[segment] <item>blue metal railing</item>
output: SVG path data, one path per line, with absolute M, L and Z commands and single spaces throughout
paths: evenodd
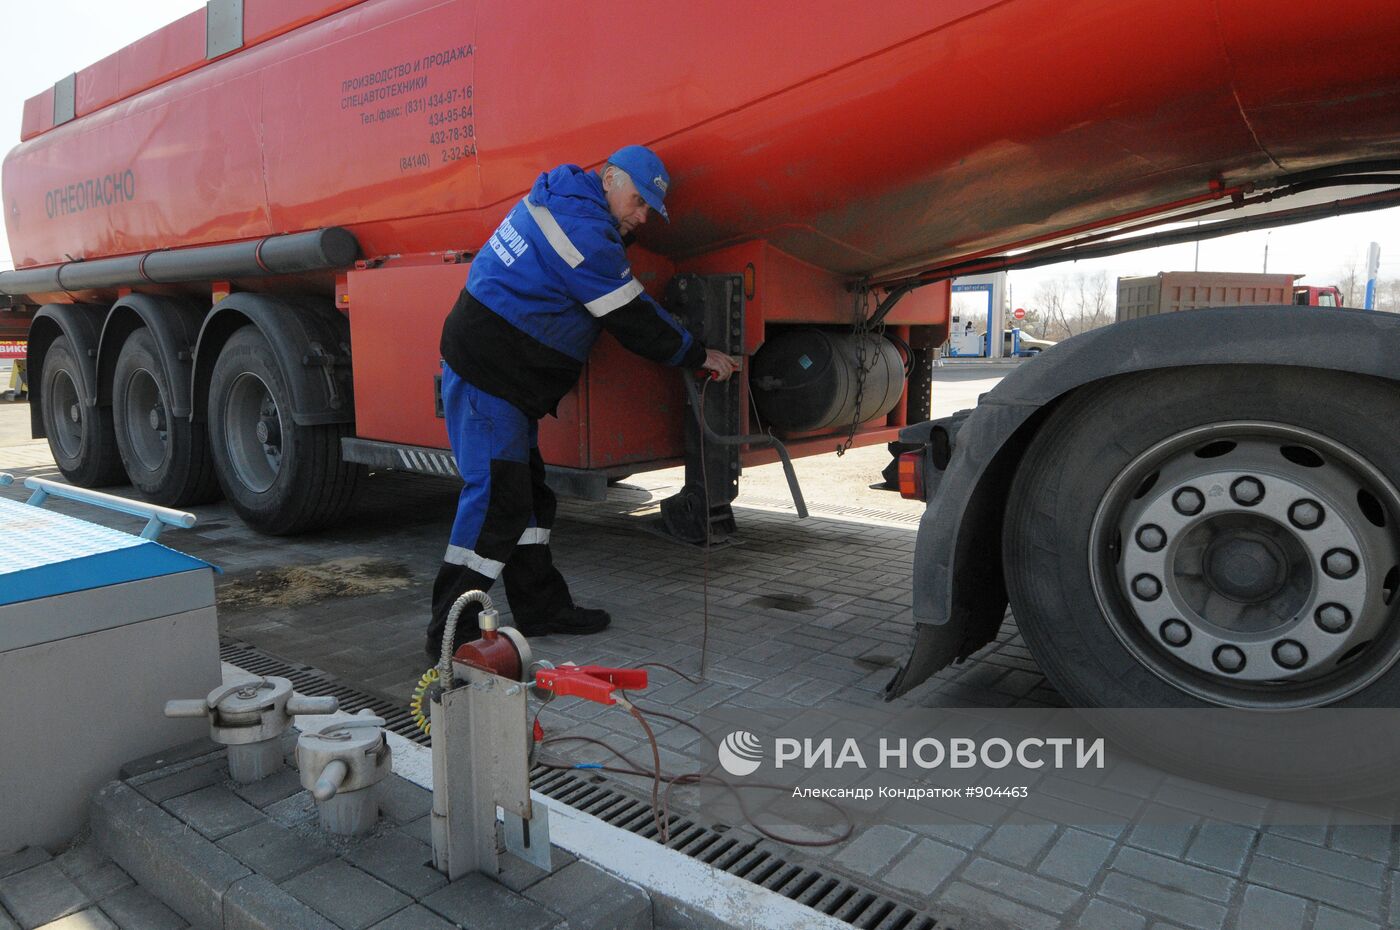
M 24 480 L 24 486 L 34 492 L 26 503 L 41 508 L 50 496 L 87 504 L 145 519 L 147 523 L 140 535 L 143 539 L 156 540 L 166 526 L 188 529 L 196 525 L 197 519 L 194 514 L 44 479 L 31 477 Z M 13 476 L 0 475 L 0 486 L 13 483 Z

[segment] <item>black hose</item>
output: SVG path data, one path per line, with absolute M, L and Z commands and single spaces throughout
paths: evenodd
M 1021 253 L 1015 256 L 1002 255 L 968 260 L 918 273 L 913 279 L 903 279 L 896 287 L 921 286 L 967 274 L 989 273 L 1006 270 L 1026 270 L 1065 262 L 1107 257 L 1161 246 L 1208 240 L 1240 232 L 1287 226 L 1324 218 L 1361 213 L 1400 205 L 1400 187 L 1374 193 L 1361 195 L 1330 202 L 1221 221 L 1201 226 L 1172 230 L 1125 239 L 1111 239 L 1093 246 L 1078 246 L 1072 243 Z M 1248 206 L 1269 201 L 1287 193 L 1271 191 L 1245 200 L 1236 206 Z M 1190 214 L 1183 217 L 1173 217 L 1172 222 L 1191 218 Z M 1095 242 L 1102 235 L 1088 239 Z
M 1324 178 L 1332 178 L 1341 175 L 1400 171 L 1400 159 L 1379 159 L 1334 165 L 1279 176 L 1273 179 L 1269 186 L 1274 187 L 1281 187 Z
M 914 362 L 914 351 L 910 343 L 897 335 L 888 331 L 883 334 L 885 338 L 895 343 L 897 347 L 903 347 L 905 360 L 903 366 L 905 379 L 908 378 L 912 370 Z
M 702 403 L 696 388 L 691 372 L 684 370 L 681 374 L 691 405 L 703 434 L 707 440 L 723 446 L 757 445 L 773 446 L 780 458 L 799 519 L 806 518 L 809 514 L 789 455 L 783 443 L 775 437 L 765 434 L 758 434 L 743 436 L 723 436 L 716 433 L 709 427 L 704 417 Z
M 867 326 L 874 327 L 882 323 L 900 300 L 919 286 L 919 283 L 906 283 L 892 289 L 878 305 L 875 311 L 870 318 Z

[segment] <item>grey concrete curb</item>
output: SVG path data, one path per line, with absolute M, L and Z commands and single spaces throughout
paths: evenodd
M 337 930 L 336 926 L 280 888 L 267 878 L 255 874 L 239 880 L 224 895 L 224 930 Z
M 319 926 L 311 924 L 281 924 L 280 913 L 269 914 L 267 905 L 248 910 L 253 894 L 238 894 L 253 872 L 124 783 L 114 782 L 102 787 L 93 798 L 91 812 L 92 832 L 106 853 L 146 889 L 195 927 L 204 930 L 282 926 Z M 266 922 L 271 915 L 277 923 Z
M 653 899 L 644 889 L 615 877 L 587 862 L 575 861 L 563 866 L 528 888 L 524 893 L 527 898 L 567 918 L 570 930 L 653 930 L 655 924 Z

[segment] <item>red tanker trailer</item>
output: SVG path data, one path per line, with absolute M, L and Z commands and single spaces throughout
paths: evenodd
M 163 504 L 191 503 L 223 492 L 249 523 L 277 534 L 324 524 L 344 510 L 360 464 L 451 474 L 434 395 L 438 332 L 476 249 L 542 170 L 564 161 L 593 166 L 624 142 L 651 145 L 672 170 L 671 225 L 647 224 L 630 252 L 638 279 L 711 344 L 748 356 L 748 378 L 706 395 L 706 421 L 720 434 L 775 433 L 799 454 L 902 437 L 924 448 L 907 465 L 923 472 L 931 504 L 919 536 L 914 658 L 892 687 L 897 694 L 994 637 L 1009 596 L 1046 671 L 1070 696 L 1098 704 L 1147 685 L 1155 698 L 1229 703 L 1347 699 L 1385 677 L 1400 649 L 1386 586 L 1400 506 L 1388 483 L 1400 474 L 1322 413 L 1305 424 L 1285 384 L 1316 395 L 1313 379 L 1353 378 L 1389 398 L 1400 339 L 1390 322 L 1331 311 L 1234 321 L 1231 312 L 1172 315 L 1073 341 L 1022 367 L 971 416 L 927 424 L 929 360 L 947 332 L 950 278 L 1394 204 L 1400 137 L 1400 24 L 1385 0 L 1156 0 L 893 0 L 878 7 L 838 0 L 790 6 L 731 2 L 623 4 L 478 3 L 473 0 L 213 0 L 208 7 L 77 73 L 27 103 L 19 146 L 3 162 L 3 205 L 16 271 L 0 274 L 0 299 L 37 309 L 28 337 L 34 425 L 71 481 L 91 485 L 125 478 Z M 1085 527 L 1037 497 L 1055 482 L 1083 479 L 1091 496 L 1155 475 L 1138 445 L 1181 440 L 1164 462 L 1230 464 L 1230 456 L 1191 458 L 1195 421 L 1134 439 L 1123 463 L 1106 453 L 1057 473 L 1065 448 L 1099 453 L 1158 396 L 1200 415 L 1223 393 L 1213 374 L 1247 366 L 1263 392 L 1248 422 L 1280 425 L 1295 441 L 1220 438 L 1250 452 L 1240 474 L 1283 474 L 1299 488 L 1320 473 L 1260 447 L 1352 450 L 1328 487 L 1309 492 L 1350 524 L 1381 513 L 1385 529 L 1333 540 L 1362 563 L 1368 587 L 1353 599 L 1316 584 L 1352 617 L 1338 639 L 1234 633 L 1211 596 L 1227 588 L 1262 616 L 1315 606 L 1275 600 L 1305 586 L 1290 570 L 1315 543 L 1284 517 L 1211 521 L 1190 551 L 1227 547 L 1221 566 L 1140 563 L 1165 591 L 1192 589 L 1170 618 L 1142 609 L 1116 553 L 1138 528 L 1142 499 L 1127 495 Z M 696 459 L 681 383 L 603 339 L 578 387 L 541 431 L 545 457 L 586 491 L 610 476 Z M 710 485 L 671 502 L 672 530 L 694 537 L 722 518 L 741 465 L 771 460 L 776 451 L 753 442 L 709 464 Z M 1069 634 L 1088 610 L 1113 634 L 1089 645 Z M 1123 421 L 1099 417 L 1098 391 L 1126 405 Z M 1351 182 L 1372 187 L 1317 205 L 1318 192 Z M 1345 68 L 1315 51 L 1318 35 L 1348 52 Z M 1192 221 L 1186 231 L 1144 231 L 1166 221 Z M 1091 645 L 1108 665 L 1081 661 Z
M 633 37 L 602 25 L 605 8 L 561 12 L 549 3 L 503 11 L 469 2 L 248 2 L 197 12 L 80 73 L 27 104 L 21 144 L 4 163 L 4 204 L 17 269 L 2 287 L 44 307 L 31 334 L 35 434 L 48 436 L 63 473 L 84 485 L 130 477 L 141 491 L 167 504 L 189 503 L 217 493 L 213 475 L 244 519 L 270 532 L 290 532 L 327 522 L 344 506 L 357 462 L 451 475 L 445 432 L 433 409 L 438 333 L 466 273 L 465 263 L 542 169 L 567 161 L 595 165 L 624 138 L 653 144 L 673 168 L 678 211 L 673 229 L 646 231 L 632 258 L 639 277 L 659 297 L 680 273 L 739 276 L 737 319 L 712 320 L 706 339 L 750 355 L 775 336 L 818 324 L 850 332 L 855 315 L 850 275 L 879 247 L 900 260 L 915 246 L 878 231 L 879 223 L 842 219 L 846 189 L 908 186 L 924 168 L 912 159 L 878 183 L 844 150 L 825 142 L 851 102 L 834 89 L 789 99 L 785 148 L 809 140 L 817 157 L 803 167 L 776 150 L 770 98 L 790 85 L 805 87 L 838 56 L 872 54 L 903 39 L 908 25 L 892 20 L 861 38 L 828 36 L 778 66 L 757 54 L 784 16 L 744 9 L 755 30 L 736 47 L 727 16 L 678 5 L 654 26 L 694 44 L 693 54 L 675 56 L 660 39 L 628 65 L 642 80 L 589 63 L 625 54 Z M 927 362 L 944 335 L 945 286 L 912 297 L 884 320 L 887 338 L 870 338 L 864 374 L 857 379 L 849 334 L 814 343 L 823 376 L 800 419 L 738 387 L 715 416 L 732 434 L 759 430 L 749 412 L 769 408 L 796 452 L 830 450 L 860 421 L 856 443 L 892 440 L 899 427 L 927 416 Z M 684 396 L 675 378 L 603 340 L 579 388 L 544 427 L 542 447 L 558 478 L 600 488 L 607 477 L 678 462 L 684 457 Z M 276 358 L 276 371 L 244 371 L 225 349 L 235 337 L 255 357 Z M 809 355 L 801 333 L 766 375 Z M 745 451 L 742 462 L 771 461 L 771 449 Z M 879 119 L 867 113 L 845 132 L 871 129 Z M 916 389 L 905 398 L 906 370 L 915 372 Z

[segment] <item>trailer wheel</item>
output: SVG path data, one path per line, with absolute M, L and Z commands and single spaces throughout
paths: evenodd
M 1018 617 L 1047 674 L 1072 700 L 1093 706 L 1222 706 L 1279 709 L 1351 702 L 1377 705 L 1400 695 L 1400 625 L 1395 622 L 1400 571 L 1400 452 L 1377 425 L 1400 413 L 1395 390 L 1375 380 L 1319 371 L 1195 368 L 1122 379 L 1074 397 L 1045 423 L 1012 486 L 1005 533 L 1007 579 Z
M 1012 608 L 1024 638 L 1047 677 L 1073 705 L 1084 707 L 1219 707 L 1283 711 L 1319 707 L 1400 707 L 1400 633 L 1396 597 L 1400 582 L 1400 451 L 1384 426 L 1400 418 L 1400 391 L 1381 381 L 1331 371 L 1250 367 L 1180 369 L 1122 378 L 1069 398 L 1042 426 L 1012 484 L 1005 523 L 1004 566 Z M 1288 787 L 1288 775 L 1274 772 L 1276 784 Z M 1240 732 L 1214 734 L 1224 744 Z
M 138 328 L 125 339 L 113 370 L 113 416 L 117 446 L 130 481 L 146 499 L 165 506 L 180 507 L 217 500 L 219 491 L 205 425 L 169 414 L 173 392 L 156 351 L 155 341 L 148 329 Z
M 43 368 L 39 376 L 41 412 L 50 450 L 61 473 L 72 484 L 83 487 L 99 487 L 122 483 L 125 479 L 113 429 L 112 410 L 106 407 L 86 405 L 81 389 L 82 380 L 78 360 L 67 337 L 61 335 L 51 343 L 44 357 Z
M 221 351 L 211 374 L 208 415 L 210 438 L 217 475 L 228 501 L 246 523 L 265 534 L 291 535 L 329 526 L 345 514 L 359 476 L 359 467 L 341 460 L 340 441 L 351 432 L 350 424 L 298 425 L 292 417 L 291 392 L 265 336 L 254 326 L 245 326 L 232 335 Z

